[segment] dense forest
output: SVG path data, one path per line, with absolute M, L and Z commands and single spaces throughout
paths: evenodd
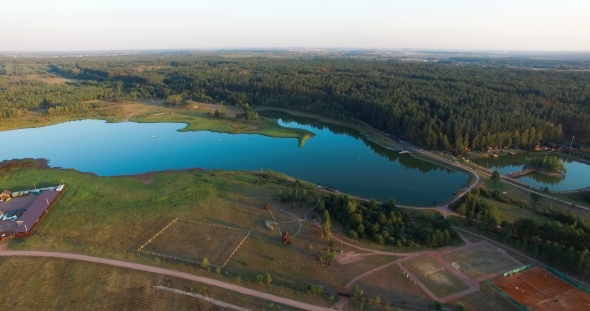
M 153 97 L 169 98 L 180 107 L 186 102 L 199 101 L 229 105 L 258 105 L 284 107 L 306 111 L 344 120 L 360 120 L 386 132 L 427 148 L 462 151 L 468 148 L 515 146 L 527 147 L 576 135 L 576 141 L 590 142 L 590 72 L 537 70 L 436 63 L 420 63 L 383 60 L 319 57 L 229 57 L 213 54 L 178 54 L 109 57 L 55 58 L 20 58 L 0 59 L 0 118 L 18 118 L 30 109 L 43 109 L 49 114 L 81 113 L 94 107 L 83 104 L 91 100 L 118 101 L 128 99 Z M 69 78 L 70 82 L 52 85 L 33 79 L 16 78 L 33 76 L 55 76 Z
M 503 197 L 498 191 L 490 192 L 483 188 L 477 188 L 464 197 L 456 209 L 458 213 L 464 216 L 464 225 L 469 226 L 476 226 L 479 230 L 491 232 L 503 242 L 527 252 L 533 257 L 574 273 L 590 278 L 590 222 L 576 215 L 550 209 L 539 209 L 521 201 L 507 203 L 517 204 L 522 208 L 532 209 L 537 214 L 549 220 L 543 223 L 535 218 L 518 218 L 515 222 L 498 221 L 498 210 L 494 203 L 480 198 L 487 197 L 503 202 L 511 201 L 511 199 Z
M 437 247 L 447 245 L 459 238 L 457 233 L 442 215 L 431 215 L 424 213 L 418 213 L 405 209 L 396 207 L 394 200 L 379 204 L 373 200 L 366 202 L 357 200 L 346 195 L 338 195 L 330 194 L 319 201 L 316 207 L 317 211 L 324 215 L 324 221 L 335 219 L 342 224 L 350 238 L 366 240 L 382 245 L 386 244 L 398 247 L 416 247 L 420 246 Z

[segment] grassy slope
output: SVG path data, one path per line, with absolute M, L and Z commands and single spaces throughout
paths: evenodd
M 0 304 L 0 309 L 5 310 L 152 310 L 220 310 L 217 306 L 189 296 L 173 293 L 153 288 L 153 286 L 164 286 L 200 294 L 235 305 L 246 306 L 258 310 L 268 306 L 268 302 L 248 296 L 232 293 L 213 287 L 206 287 L 196 282 L 121 268 L 115 268 L 91 263 L 43 258 L 0 258 L 0 283 L 4 284 Z M 291 309 L 283 307 L 284 311 Z
M 301 207 L 280 203 L 277 194 L 282 187 L 292 187 L 293 182 L 283 177 L 265 179 L 266 184 L 257 186 L 258 174 L 241 172 L 183 171 L 153 173 L 153 183 L 146 184 L 134 177 L 99 177 L 70 170 L 25 168 L 0 174 L 0 184 L 9 189 L 18 190 L 30 188 L 29 184 L 34 180 L 39 187 L 58 184 L 62 178 L 66 184 L 65 192 L 35 232 L 37 236 L 9 241 L 9 249 L 31 249 L 80 253 L 132 261 L 200 274 L 298 300 L 330 307 L 333 302 L 327 299 L 354 276 L 395 259 L 391 256 L 375 256 L 351 266 L 341 266 L 336 263 L 326 267 L 319 264 L 315 256 L 328 247 L 327 241 L 321 238 L 321 231 L 308 221 L 302 221 L 302 232 L 292 239 L 292 245 L 282 245 L 277 231 L 269 231 L 263 228 L 263 222 L 271 217 L 263 208 L 265 201 L 271 202 L 275 214 L 283 213 L 282 217 L 302 218 L 313 205 L 305 204 Z M 137 249 L 176 217 L 252 230 L 248 238 L 223 270 L 221 275 L 175 261 L 138 254 Z M 273 286 L 259 285 L 254 282 L 256 275 L 270 273 L 273 278 Z M 308 284 L 321 284 L 324 288 L 324 295 L 310 295 L 305 292 Z M 309 190 L 308 195 L 311 203 L 319 194 Z M 298 227 L 292 225 L 289 230 L 292 235 Z M 197 245 L 199 240 L 185 246 Z M 296 216 L 285 213 L 279 210 L 285 210 Z

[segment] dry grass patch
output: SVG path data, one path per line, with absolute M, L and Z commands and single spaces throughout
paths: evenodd
M 461 272 L 471 279 L 474 279 L 487 274 L 511 267 L 516 264 L 504 255 L 498 253 L 497 249 L 493 249 L 485 244 L 483 245 L 478 245 L 473 247 L 448 254 L 443 257 L 445 260 L 459 264 Z
M 364 295 L 370 298 L 374 298 L 378 296 L 383 303 L 389 303 L 390 305 L 401 306 L 405 305 L 412 306 L 429 307 L 432 303 L 432 299 L 408 278 L 397 265 L 393 265 L 368 276 L 360 280 L 356 283 L 364 290 Z
M 403 265 L 411 272 L 427 287 L 438 297 L 442 298 L 449 295 L 469 288 L 468 286 L 448 271 L 446 270 L 439 270 L 438 272 L 425 276 L 425 274 L 444 267 L 434 259 L 428 255 L 423 255 L 403 262 Z
M 212 265 L 221 266 L 227 261 L 240 244 L 246 237 L 249 231 L 239 229 L 235 229 L 224 226 L 209 224 L 178 219 L 144 246 L 143 250 L 175 257 L 194 262 L 199 262 L 206 257 Z
M 268 305 L 268 302 L 214 287 L 206 287 L 196 282 L 134 270 L 76 261 L 46 258 L 29 258 L 15 257 L 13 258 L 0 258 L 0 281 L 2 292 L 0 303 L 0 310 L 160 310 L 221 310 L 218 306 L 192 297 L 173 293 L 154 288 L 153 286 L 161 286 L 170 287 L 203 295 L 232 304 L 258 310 Z
M 486 284 L 484 282 L 480 283 L 481 289 L 480 291 L 462 297 L 450 303 L 454 306 L 456 306 L 461 303 L 469 310 L 503 311 L 517 311 L 521 309 L 519 309 Z

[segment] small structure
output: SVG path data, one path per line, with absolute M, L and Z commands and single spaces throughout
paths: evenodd
M 335 187 L 330 185 L 327 185 L 323 186 L 323 190 L 324 189 L 328 191 L 336 193 L 340 193 L 340 191 Z
M 270 203 L 266 202 L 265 205 L 265 210 L 270 210 L 271 208 L 271 207 Z
M 4 190 L 1 194 L 0 192 L 0 200 L 2 201 L 7 200 L 7 199 L 12 197 L 11 194 L 12 193 L 8 190 Z
M 290 236 L 287 231 L 284 231 L 282 237 L 283 243 L 286 244 L 291 244 L 290 240 Z
M 265 223 L 265 228 L 269 230 L 274 230 L 273 222 L 270 220 L 266 220 Z

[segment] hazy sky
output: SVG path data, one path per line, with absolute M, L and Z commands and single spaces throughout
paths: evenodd
M 182 0 L 0 0 L 0 51 L 36 51 L 162 49 L 311 47 L 390 48 L 498 50 L 590 50 L 590 0 L 404 0 L 356 0 L 212 0 L 208 1 Z

